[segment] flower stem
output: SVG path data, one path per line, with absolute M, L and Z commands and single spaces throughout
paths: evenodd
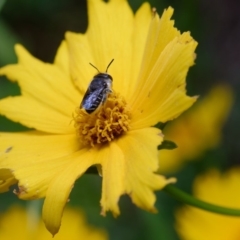
M 226 207 L 219 206 L 205 202 L 195 198 L 189 194 L 188 194 L 171 184 L 168 184 L 163 190 L 172 196 L 176 199 L 186 204 L 202 209 L 207 211 L 224 215 L 233 216 L 240 216 L 240 209 L 224 208 Z

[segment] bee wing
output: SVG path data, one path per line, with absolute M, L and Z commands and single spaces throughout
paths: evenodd
M 98 88 L 93 91 L 92 92 L 89 88 L 86 92 L 80 105 L 80 108 L 88 109 L 92 109 L 94 104 L 99 96 L 102 92 L 105 89 L 103 88 Z

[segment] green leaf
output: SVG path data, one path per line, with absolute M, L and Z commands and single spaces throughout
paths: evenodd
M 178 147 L 177 144 L 169 140 L 164 140 L 161 145 L 158 146 L 158 150 L 166 149 L 171 150 L 172 150 Z
M 162 123 L 163 122 L 159 122 L 153 127 L 159 128 L 157 129 L 163 130 L 165 126 L 166 126 L 168 122 Z
M 97 174 L 98 176 L 98 171 L 96 167 L 94 166 L 89 167 L 86 171 L 85 174 Z

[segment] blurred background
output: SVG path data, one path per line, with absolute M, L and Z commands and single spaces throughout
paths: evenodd
M 151 7 L 156 7 L 160 16 L 164 8 L 171 6 L 175 9 L 174 18 L 176 27 L 181 31 L 191 31 L 192 35 L 198 42 L 196 65 L 191 68 L 187 78 L 188 95 L 200 95 L 200 101 L 206 97 L 211 90 L 220 84 L 232 89 L 234 101 L 229 100 L 229 95 L 219 94 L 219 103 L 215 101 L 216 109 L 227 101 L 227 108 L 212 127 L 217 125 L 218 139 L 211 147 L 201 147 L 201 153 L 186 157 L 182 156 L 180 167 L 166 170 L 166 175 L 177 177 L 178 181 L 177 186 L 187 192 L 192 193 L 192 184 L 196 176 L 205 172 L 210 168 L 217 168 L 224 172 L 228 169 L 239 165 L 240 161 L 240 130 L 239 126 L 240 118 L 239 104 L 240 82 L 240 2 L 231 0 L 202 0 L 198 1 L 186 0 L 150 0 Z M 66 31 L 85 32 L 88 24 L 87 15 L 87 3 L 82 0 L 44 0 L 40 1 L 22 0 L 0 0 L 0 67 L 8 64 L 17 62 L 13 47 L 15 43 L 21 43 L 36 57 L 46 62 L 52 62 L 58 47 L 63 38 Z M 109 214 L 105 217 L 100 216 L 100 207 L 99 203 L 101 192 L 101 177 L 94 175 L 85 175 L 77 181 L 70 197 L 70 206 L 79 207 L 84 211 L 88 222 L 92 225 L 105 229 L 108 233 L 109 239 L 118 240 L 123 239 L 128 240 L 137 239 L 141 240 L 150 239 L 178 240 L 180 238 L 175 228 L 175 211 L 182 205 L 164 192 L 156 192 L 157 198 L 156 206 L 159 210 L 159 214 L 153 214 L 143 211 L 132 204 L 129 198 L 125 196 L 120 199 L 121 215 L 115 219 Z M 16 204 L 29 208 L 29 203 L 20 200 L 10 192 L 0 195 L 0 212 L 5 213 L 11 205 Z M 19 94 L 19 89 L 17 85 L 9 82 L 5 77 L 0 77 L 0 98 Z M 27 129 L 0 116 L 0 131 L 20 131 Z M 142 0 L 129 0 L 130 4 L 135 12 L 143 2 Z M 196 127 L 203 132 L 203 142 L 207 141 L 208 135 L 204 133 L 205 125 Z M 209 114 L 209 119 L 216 117 L 214 106 Z

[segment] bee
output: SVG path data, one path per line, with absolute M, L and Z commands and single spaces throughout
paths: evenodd
M 108 65 L 106 69 L 105 73 L 100 72 L 93 64 L 89 63 L 91 66 L 95 68 L 98 72 L 98 74 L 94 76 L 84 96 L 80 105 L 80 108 L 82 108 L 89 114 L 93 113 L 96 110 L 105 103 L 109 93 L 112 93 L 112 83 L 113 79 L 112 76 L 107 73 L 108 69 L 114 60 L 113 58 L 110 63 Z

